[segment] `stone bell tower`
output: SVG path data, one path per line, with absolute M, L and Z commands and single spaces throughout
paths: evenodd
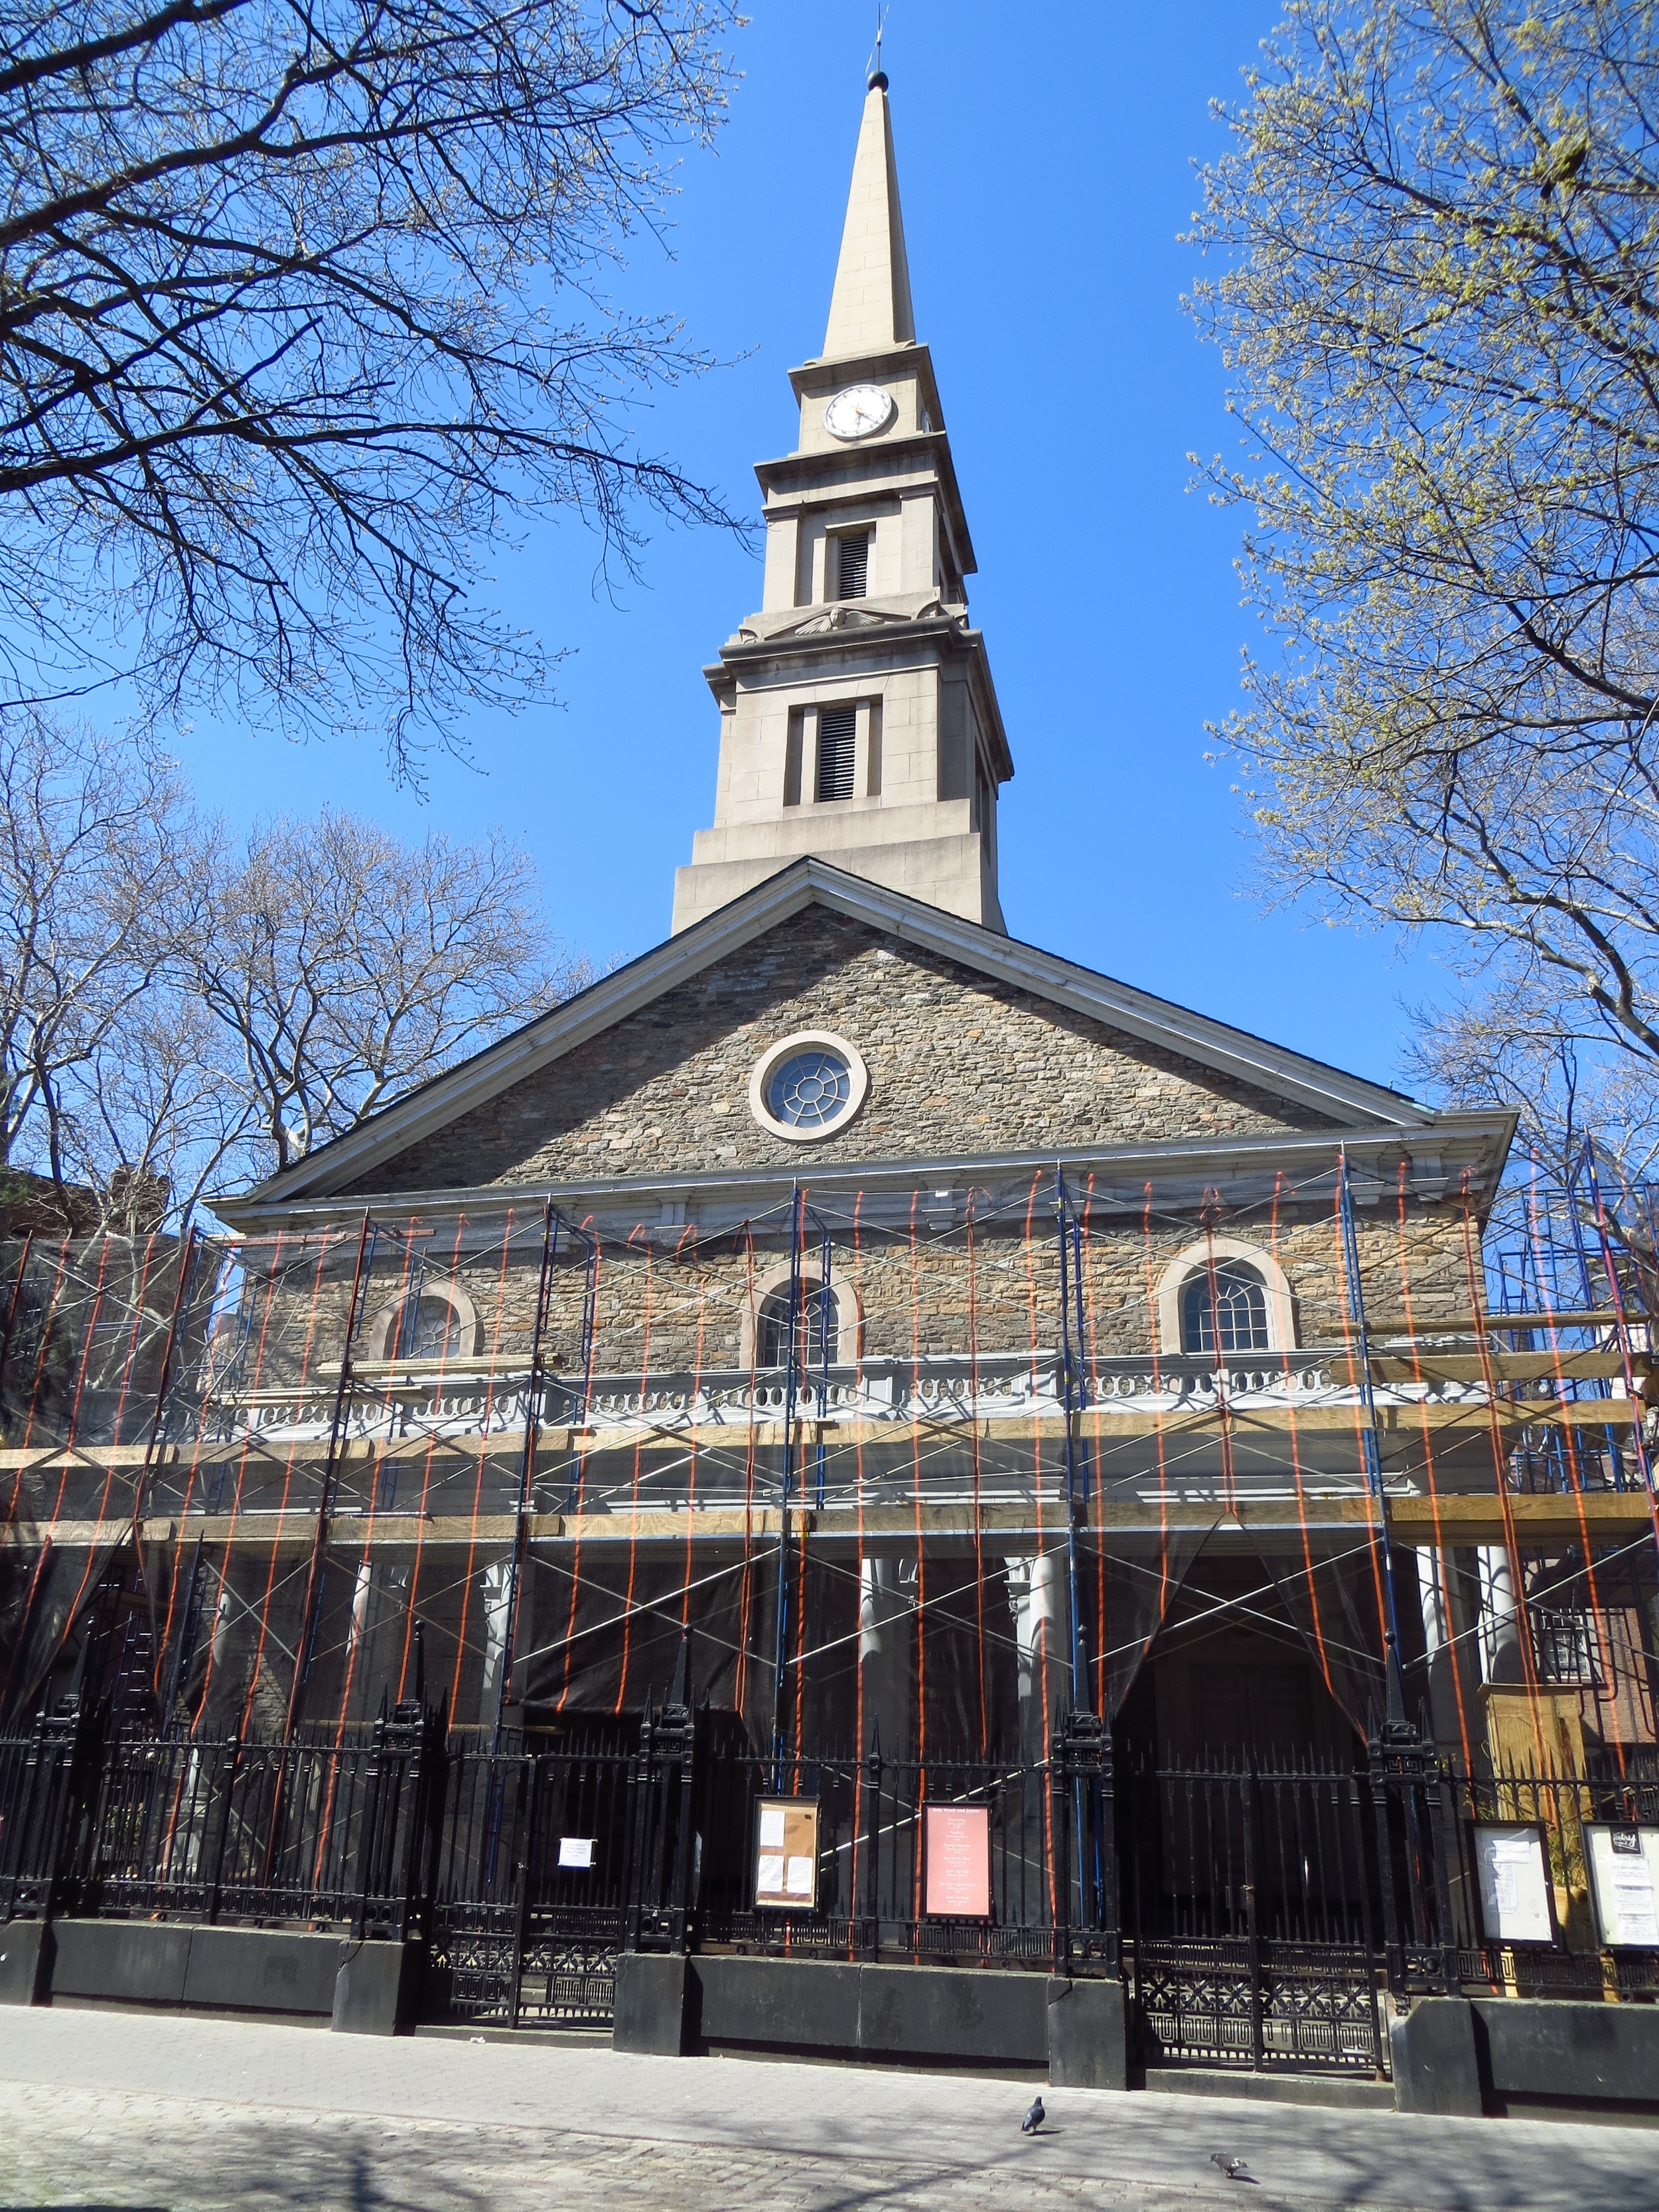
M 916 341 L 884 74 L 869 80 L 823 354 L 790 373 L 800 416 L 796 450 L 757 466 L 767 532 L 763 607 L 744 621 L 705 672 L 721 714 L 714 824 L 694 836 L 692 865 L 677 871 L 673 930 L 683 930 L 805 854 L 1002 933 L 997 878 L 996 798 L 1013 770 L 982 637 L 969 623 L 964 579 L 976 569 L 928 349 Z

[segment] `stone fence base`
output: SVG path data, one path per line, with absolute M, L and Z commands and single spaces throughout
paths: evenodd
M 665 2056 L 714 2052 L 792 2054 L 870 2062 L 1029 2071 L 1060 2086 L 1123 2089 L 1128 2080 L 1128 2040 L 1124 1990 L 1118 1980 L 1067 1980 L 1038 1973 L 702 1955 L 684 1958 L 625 1953 L 618 1960 L 613 2047 Z
M 1398 2110 L 1418 2114 L 1510 2114 L 1591 2120 L 1659 2118 L 1659 2006 L 1515 1998 L 1419 1998 L 1391 2027 L 1391 2055 Z
M 261 1929 L 142 1922 L 61 1919 L 48 1923 L 15 1920 L 0 1926 L 0 2004 L 108 2004 L 310 2021 L 343 2032 L 392 2035 L 412 2027 L 418 1997 L 420 1950 L 417 1945 Z

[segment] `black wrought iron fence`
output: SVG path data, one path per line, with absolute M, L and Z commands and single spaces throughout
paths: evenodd
M 607 2024 L 623 1949 L 729 1948 L 795 1955 L 1127 1974 L 1148 2063 L 1386 2069 L 1382 1999 L 1479 1987 L 1535 1996 L 1659 1995 L 1659 1927 L 1608 1938 L 1596 1871 L 1618 1886 L 1609 1851 L 1644 1852 L 1659 1823 L 1659 1762 L 1604 1759 L 1586 1774 L 1464 1773 L 1408 1728 L 1381 1731 L 1365 1759 L 1188 1760 L 1119 1753 L 1091 1716 L 1059 1714 L 1044 1760 L 769 1755 L 748 1742 L 734 1717 L 693 1712 L 683 1684 L 648 1715 L 489 1749 L 445 1734 L 443 1716 L 413 1701 L 368 1729 L 277 1743 L 112 1733 L 106 1715 L 70 1706 L 0 1744 L 0 1914 L 41 1917 L 64 1911 L 426 1936 L 428 2010 L 453 2019 Z M 1497 1868 L 1531 1864 L 1540 1924 L 1528 1934 L 1490 1894 Z
M 1485 1776 L 1449 1768 L 1445 1789 L 1451 1808 L 1449 1869 L 1460 1985 L 1532 1996 L 1651 1998 L 1659 1995 L 1659 1926 L 1651 1927 L 1649 1943 L 1629 1940 L 1641 1929 L 1604 1926 L 1613 1912 L 1619 1861 L 1611 1851 L 1613 1832 L 1640 1863 L 1647 1832 L 1659 1826 L 1659 1777 L 1651 1752 L 1617 1759 L 1603 1753 L 1583 1776 L 1509 1765 Z M 1523 1888 L 1529 1861 L 1532 1869 L 1532 1925 L 1528 1928 Z M 1517 1933 L 1506 1929 L 1507 1906 L 1514 1906 Z M 1510 1895 L 1500 1893 L 1506 1870 Z
M 57 1842 L 48 1846 L 49 1805 L 76 1799 L 69 1762 L 58 1753 L 55 1778 L 22 1790 L 23 1858 L 40 1881 L 38 1862 L 51 1850 L 59 1896 L 82 1913 L 352 1929 L 356 1934 L 402 1937 L 422 1931 L 442 1807 L 443 1717 L 411 1705 L 350 1735 L 266 1744 L 234 1738 L 94 1736 L 94 1779 L 78 1821 L 57 1820 Z M 50 1766 L 53 1747 L 48 1739 L 35 1764 Z
M 616 1956 L 630 1936 L 630 1917 L 640 1898 L 638 1833 L 642 1801 L 661 1795 L 661 1780 L 648 1753 L 623 1750 L 598 1734 L 523 1753 L 462 1752 L 449 1760 L 432 1906 L 433 1940 L 427 1973 L 427 2000 L 432 2010 L 451 2019 L 598 2024 L 608 2021 L 613 1998 Z
M 1125 1925 L 1143 2056 L 1146 2062 L 1381 2070 L 1386 2061 L 1376 1990 L 1382 1963 L 1375 1835 L 1366 1777 L 1335 1763 L 1287 1757 L 1265 1763 L 1224 1759 L 1164 1765 L 1143 1755 L 1121 1763 L 1115 1778 L 1125 1889 Z
M 972 1963 L 1052 1968 L 1058 1955 L 1079 1966 L 1115 1958 L 1114 1842 L 1106 1827 L 1097 1774 L 1073 1776 L 1057 1763 L 945 1757 L 893 1761 L 879 1754 L 783 1759 L 742 1750 L 711 1760 L 700 1780 L 695 1810 L 701 1869 L 695 1916 L 699 1946 L 854 1959 Z M 812 1872 L 785 1872 L 800 1898 L 761 1889 L 769 1819 L 781 1826 L 789 1806 L 805 1808 L 812 1823 Z

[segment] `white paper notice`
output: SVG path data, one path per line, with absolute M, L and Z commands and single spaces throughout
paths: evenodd
M 787 1860 L 786 1894 L 811 1898 L 813 1892 L 813 1861 L 806 1856 L 791 1856 Z
M 1626 1826 L 1606 1826 L 1597 1824 L 1586 1828 L 1597 1916 L 1603 1942 L 1613 1948 L 1659 1948 L 1659 1894 L 1656 1894 L 1656 1876 L 1659 1876 L 1659 1831 Z
M 1656 1912 L 1653 1886 L 1644 1859 L 1615 1863 L 1613 1887 L 1620 1943 L 1644 1946 L 1659 1945 L 1659 1916 Z
M 565 1836 L 560 1839 L 558 1864 L 562 1868 L 592 1869 L 595 1838 Z
M 1480 1826 L 1475 1831 L 1484 1925 L 1488 1940 L 1507 1942 L 1552 1942 L 1553 1935 L 1542 1838 L 1534 1827 L 1519 1826 Z
M 784 1888 L 784 1857 L 781 1853 L 769 1854 L 763 1852 L 758 1858 L 757 1887 L 758 1893 L 769 1896 L 775 1896 L 782 1893 Z
M 763 1807 L 760 1815 L 760 1844 L 763 1850 L 781 1850 L 785 1841 L 785 1811 L 781 1806 Z

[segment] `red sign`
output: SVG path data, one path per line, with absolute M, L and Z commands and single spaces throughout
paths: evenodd
M 986 1919 L 990 1918 L 990 1845 L 988 1807 L 926 1807 L 926 1916 L 932 1917 Z

